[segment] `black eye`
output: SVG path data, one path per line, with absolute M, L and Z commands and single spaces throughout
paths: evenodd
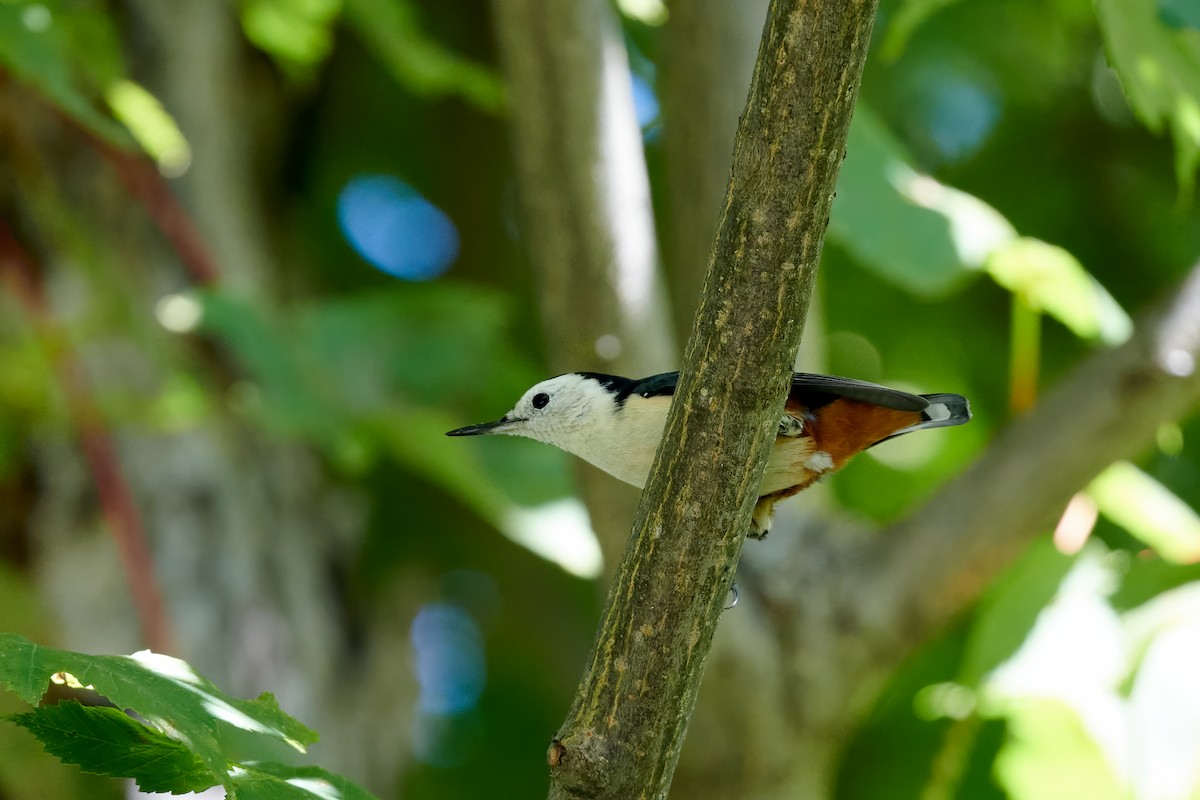
M 532 404 L 535 409 L 542 409 L 549 403 L 550 397 L 547 393 L 537 393 L 532 399 Z

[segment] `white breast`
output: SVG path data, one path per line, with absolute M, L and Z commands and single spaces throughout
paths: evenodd
M 827 454 L 813 451 L 813 440 L 806 437 L 778 437 L 776 441 L 767 465 L 759 492 L 760 496 L 774 493 L 807 481 L 832 468 L 832 462 Z
M 668 395 L 645 398 L 635 395 L 629 398 L 617 413 L 590 426 L 574 441 L 565 444 L 564 448 L 624 482 L 642 488 L 646 483 L 658 445 L 662 437 L 671 399 Z
M 657 448 L 663 434 L 671 398 L 666 396 L 643 398 L 635 395 L 629 398 L 619 412 L 601 423 L 592 425 L 568 442 L 560 442 L 560 446 L 626 483 L 643 488 L 647 480 Z M 810 480 L 831 469 L 833 465 L 827 454 L 813 451 L 813 441 L 806 437 L 780 437 L 776 441 L 764 474 L 760 495 L 770 494 Z

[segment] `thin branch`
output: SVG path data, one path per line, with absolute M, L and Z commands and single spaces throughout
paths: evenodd
M 66 339 L 50 312 L 31 257 L 6 224 L 0 220 L 0 275 L 8 285 L 50 351 L 49 355 L 93 480 L 109 532 L 113 538 L 125 572 L 125 576 L 145 644 L 156 652 L 169 653 L 176 650 L 154 568 L 153 558 L 138 509 L 117 457 L 116 450 L 77 359 L 64 346 Z
M 550 748 L 551 797 L 664 797 L 669 787 L 712 638 L 740 552 L 771 441 L 774 436 L 811 291 L 874 16 L 875 3 L 773 1 L 771 6 L 747 107 L 739 129 L 728 193 L 679 387 L 649 485 L 643 493 L 633 537 L 613 582 L 588 666 L 567 719 Z
M 200 286 L 211 286 L 217 284 L 221 276 L 221 271 L 194 222 L 169 185 L 151 161 L 143 156 L 123 151 L 89 133 L 88 141 L 112 167 L 124 187 L 141 205 L 169 242 L 194 283 Z
M 663 121 L 663 170 L 665 185 L 666 224 L 663 243 L 665 270 L 679 333 L 684 338 L 690 331 L 723 201 L 738 120 L 745 103 L 768 4 L 766 0 L 717 1 L 705 0 L 684 0 L 670 3 L 670 20 L 663 30 L 659 82 Z
M 865 623 L 877 633 L 881 649 L 901 654 L 973 602 L 987 583 L 1005 569 L 1034 537 L 1048 531 L 1072 495 L 1115 460 L 1135 457 L 1151 447 L 1161 424 L 1183 418 L 1200 402 L 1200 263 L 1169 304 L 1143 320 L 1132 339 L 1119 348 L 1095 354 L 1045 396 L 1034 409 L 1007 428 L 975 465 L 949 484 L 912 516 L 884 531 L 861 566 L 860 580 L 870 573 L 876 585 L 859 611 Z M 857 579 L 848 575 L 846 586 Z

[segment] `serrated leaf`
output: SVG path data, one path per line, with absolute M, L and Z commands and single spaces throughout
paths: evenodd
M 39 739 L 46 751 L 65 762 L 77 765 L 87 772 L 135 780 L 142 791 L 180 794 L 201 791 L 221 782 L 222 775 L 216 773 L 183 744 L 111 707 L 84 706 L 75 700 L 66 700 L 54 705 L 39 707 L 27 713 L 12 715 L 9 719 L 28 730 Z
M 344 778 L 317 767 L 307 766 L 296 767 L 274 763 L 261 762 L 232 771 L 228 797 L 238 800 L 311 800 L 315 797 L 324 800 L 373 800 L 374 796 L 361 787 Z
M 1091 276 L 1074 256 L 1064 249 L 1032 238 L 1019 238 L 994 250 L 986 260 L 985 269 L 1001 286 L 1018 295 L 1032 307 L 1052 316 L 1081 338 L 1115 344 L 1125 341 L 1132 334 L 1132 320 L 1110 294 Z
M 234 730 L 275 742 L 281 742 L 300 752 L 318 739 L 315 733 L 281 711 L 270 694 L 248 701 L 229 697 L 179 659 L 144 651 L 128 656 L 93 656 L 39 646 L 15 634 L 0 632 L 0 681 L 29 703 L 37 704 L 54 674 L 67 673 L 83 686 L 90 686 L 122 709 L 131 709 L 160 732 L 185 741 L 202 761 L 219 774 L 224 774 L 229 757 L 219 742 L 226 731 Z
M 1189 194 L 1195 182 L 1195 172 L 1200 163 L 1200 31 L 1187 28 L 1172 29 L 1166 25 L 1155 4 L 1146 0 L 1097 0 L 1096 9 L 1110 62 L 1120 78 L 1134 112 L 1146 127 L 1157 133 L 1167 127 L 1175 143 L 1177 181 Z

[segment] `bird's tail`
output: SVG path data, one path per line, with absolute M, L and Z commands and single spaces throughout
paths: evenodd
M 969 421 L 972 417 L 968 400 L 960 395 L 948 393 L 920 395 L 930 404 L 920 412 L 921 421 L 896 431 L 881 441 L 919 430 L 960 425 Z

